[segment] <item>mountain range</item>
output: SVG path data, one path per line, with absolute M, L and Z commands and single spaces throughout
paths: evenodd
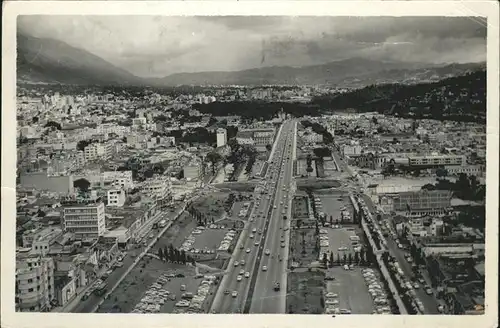
M 485 67 L 485 63 L 453 64 L 431 64 L 390 61 L 381 61 L 359 58 L 353 58 L 329 62 L 325 64 L 299 67 L 279 66 L 266 67 L 230 72 L 211 72 L 179 73 L 160 78 L 144 78 L 138 77 L 123 69 L 119 68 L 99 57 L 85 50 L 73 47 L 63 42 L 47 38 L 38 38 L 17 33 L 17 83 L 30 83 L 92 85 L 126 85 L 166 87 L 180 85 L 290 85 L 329 85 L 343 87 L 361 87 L 365 85 L 381 83 L 415 83 L 459 75 Z

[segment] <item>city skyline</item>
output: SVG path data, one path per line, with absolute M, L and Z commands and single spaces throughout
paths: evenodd
M 484 19 L 475 17 L 333 17 L 245 16 L 200 16 L 186 17 L 164 16 L 62 16 L 39 15 L 37 16 L 18 16 L 18 32 L 35 37 L 55 39 L 90 52 L 117 66 L 139 77 L 162 77 L 177 73 L 216 71 L 231 71 L 274 66 L 310 66 L 353 57 L 387 61 L 417 62 L 431 64 L 481 62 L 486 60 L 486 23 Z

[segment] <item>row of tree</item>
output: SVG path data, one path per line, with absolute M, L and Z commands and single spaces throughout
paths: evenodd
M 183 250 L 179 251 L 176 247 L 175 249 L 171 243 L 168 247 L 166 246 L 163 248 L 159 248 L 158 253 L 160 260 L 167 262 L 183 264 L 190 263 L 195 266 L 195 261 L 193 257 L 189 255 Z
M 360 252 L 355 252 L 353 257 L 352 253 L 344 254 L 341 257 L 339 253 L 336 254 L 336 258 L 334 258 L 334 253 L 330 252 L 329 256 L 325 253 L 323 253 L 322 261 L 321 261 L 324 267 L 331 267 L 335 266 L 356 264 L 357 265 L 369 265 L 373 259 L 369 256 L 371 255 L 363 250 Z

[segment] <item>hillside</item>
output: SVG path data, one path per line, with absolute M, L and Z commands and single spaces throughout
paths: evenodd
M 469 64 L 433 65 L 417 63 L 389 62 L 377 61 L 359 58 L 352 58 L 319 65 L 299 67 L 266 67 L 233 72 L 207 72 L 174 74 L 158 80 L 149 80 L 154 84 L 175 86 L 173 85 L 327 85 L 345 87 L 358 87 L 378 83 L 390 83 L 394 82 L 409 83 L 438 80 L 444 77 L 463 74 L 468 71 L 477 69 L 485 64 Z
M 18 34 L 17 37 L 17 82 L 74 84 L 91 85 L 109 85 L 113 84 L 122 85 L 127 85 L 138 83 L 139 79 L 126 71 L 116 67 L 101 58 L 81 49 L 72 47 L 65 43 L 51 39 L 44 39 Z
M 336 61 L 320 65 L 297 67 L 266 67 L 230 72 L 206 72 L 173 74 L 162 78 L 139 78 L 125 70 L 117 67 L 99 57 L 81 49 L 73 47 L 63 42 L 45 38 L 39 38 L 18 34 L 17 81 L 21 83 L 34 83 L 90 85 L 127 85 L 161 87 L 169 87 L 183 85 L 246 85 L 250 86 L 271 85 L 326 85 L 342 87 L 361 87 L 372 84 L 387 83 L 404 83 L 408 84 L 438 80 L 445 77 L 458 75 L 484 67 L 484 63 L 473 64 L 434 65 L 419 63 L 410 63 L 394 61 L 378 61 L 360 58 L 353 58 Z
M 395 84 L 373 85 L 341 94 L 314 98 L 311 102 L 324 110 L 334 111 L 339 110 L 354 109 L 359 112 L 367 112 L 376 111 L 381 113 L 405 117 L 424 118 L 432 118 L 442 120 L 472 121 L 485 122 L 486 118 L 486 73 L 484 69 L 464 75 L 445 79 L 432 83 L 423 83 L 412 85 Z

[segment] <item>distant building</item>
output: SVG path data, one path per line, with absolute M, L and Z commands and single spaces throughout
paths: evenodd
M 217 129 L 217 135 L 216 133 L 217 139 L 217 147 L 221 147 L 227 144 L 227 130 L 222 128 L 218 128 L 220 129 Z
M 430 155 L 426 156 L 408 156 L 408 165 L 413 167 L 424 166 L 449 166 L 454 165 L 462 166 L 467 164 L 465 155 Z
M 96 239 L 105 233 L 105 208 L 104 203 L 100 202 L 91 202 L 87 203 L 79 202 L 63 202 L 63 223 L 65 231 L 73 232 L 77 240 Z
M 393 204 L 393 210 L 396 212 L 403 212 L 407 216 L 412 217 L 412 216 L 435 215 L 439 215 L 444 214 L 445 210 L 451 206 L 451 201 L 452 193 L 447 190 L 434 190 L 430 191 L 425 189 L 418 191 L 403 192 L 396 195 L 392 198 Z
M 56 297 L 54 283 L 54 263 L 52 258 L 48 257 L 44 257 L 37 255 L 27 255 L 29 256 L 16 258 L 16 283 L 15 298 L 16 310 L 23 312 L 41 312 L 51 310 L 51 303 Z
M 91 161 L 100 160 L 98 159 L 106 160 L 110 159 L 113 153 L 113 145 L 110 143 L 96 143 L 88 145 L 84 149 L 84 156 L 86 161 Z

